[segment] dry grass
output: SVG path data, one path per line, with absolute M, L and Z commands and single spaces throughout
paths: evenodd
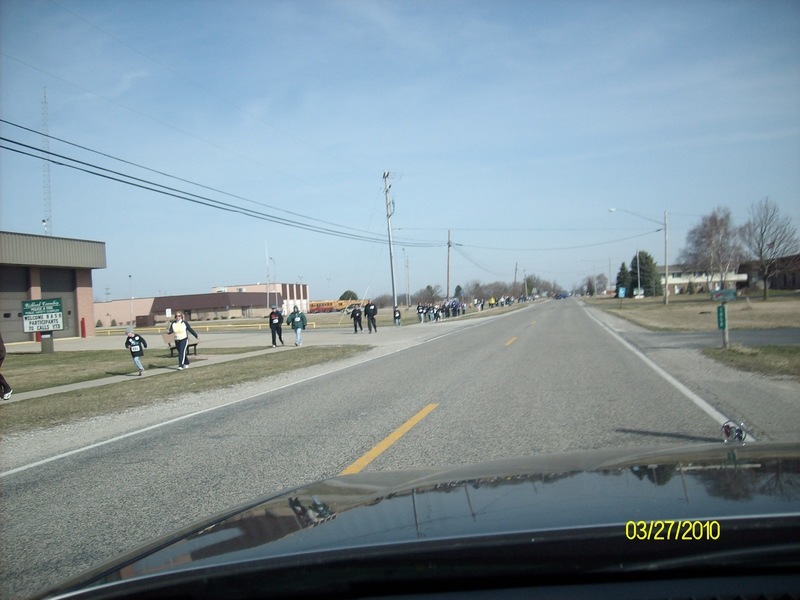
M 589 300 L 590 305 L 602 308 L 611 313 L 654 331 L 717 331 L 717 308 L 720 304 L 710 300 L 709 296 L 688 296 L 671 300 L 666 306 L 661 298 L 649 298 L 638 300 Z M 741 370 L 760 373 L 769 376 L 784 376 L 800 378 L 800 346 L 779 346 L 751 347 L 735 346 L 727 349 L 716 348 L 703 350 L 704 354 L 728 366 Z M 729 329 L 770 329 L 788 327 L 800 327 L 800 297 L 787 295 L 774 297 L 765 302 L 761 299 L 738 299 L 727 304 L 727 320 Z
M 800 378 L 800 347 L 778 347 L 774 346 L 754 347 L 744 347 L 735 345 L 727 349 L 716 348 L 704 350 L 704 354 L 726 365 L 736 369 L 764 374 L 770 376 L 784 376 Z
M 3 372 L 7 379 L 13 383 L 14 391 L 18 393 L 81 382 L 100 379 L 111 376 L 135 373 L 136 368 L 128 352 L 110 352 L 106 350 L 85 351 L 55 352 L 46 354 L 40 353 L 18 353 L 8 354 L 3 365 Z M 165 349 L 156 349 L 146 353 L 142 360 L 145 369 L 150 369 L 173 366 L 177 360 Z M 203 354 L 210 355 L 243 353 L 252 351 L 257 348 L 203 348 Z M 198 356 L 197 360 L 202 360 L 204 356 Z
M 670 300 L 669 305 L 664 305 L 662 298 L 628 299 L 589 300 L 590 304 L 649 329 L 657 331 L 711 331 L 717 329 L 717 312 L 718 302 L 711 301 L 708 296 L 687 296 Z M 800 298 L 795 297 L 775 297 L 766 302 L 760 299 L 739 299 L 727 304 L 727 319 L 729 329 L 767 329 L 787 327 L 800 327 Z
M 239 383 L 256 380 L 279 373 L 348 357 L 367 350 L 368 346 L 343 346 L 301 347 L 288 352 L 279 352 L 181 371 L 177 370 L 152 377 L 131 377 L 129 381 L 15 402 L 0 404 L 0 432 L 7 433 L 47 427 L 89 417 L 107 414 L 117 414 L 132 408 L 160 403 L 178 395 L 212 389 L 223 389 Z M 131 373 L 133 369 L 130 358 L 120 361 L 110 359 L 101 365 L 96 365 L 97 353 L 93 351 L 48 354 L 48 361 L 56 358 L 60 361 L 58 369 L 50 362 L 50 370 L 71 378 L 83 374 L 83 380 L 94 379 L 101 376 Z M 36 359 L 39 355 L 14 354 L 15 373 L 29 370 L 24 364 L 30 360 L 30 371 L 42 369 Z M 162 358 L 147 356 L 146 366 L 154 366 Z M 166 365 L 173 366 L 176 359 L 166 356 Z M 203 357 L 192 357 L 192 364 L 202 363 Z M 57 384 L 63 384 L 67 380 L 61 379 Z

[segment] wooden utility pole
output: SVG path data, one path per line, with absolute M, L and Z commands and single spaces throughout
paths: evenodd
M 451 238 L 451 232 L 448 228 L 447 254 L 446 279 L 446 300 L 450 300 L 450 260 Z
M 394 211 L 394 202 L 390 200 L 389 191 L 391 186 L 388 184 L 389 172 L 385 171 L 383 175 L 385 192 L 385 197 L 387 216 L 387 221 L 389 248 L 392 291 L 393 304 L 392 309 L 397 305 L 397 299 L 395 279 L 394 268 L 393 247 L 391 221 L 391 217 Z

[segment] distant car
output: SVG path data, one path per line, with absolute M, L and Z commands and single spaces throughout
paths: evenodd
M 189 527 L 36 597 L 104 600 L 235 597 L 240 599 L 317 597 L 362 598 L 367 596 L 447 598 L 528 597 L 656 598 L 665 597 L 796 597 L 800 567 L 800 445 L 718 443 L 643 450 L 617 449 L 513 459 L 447 468 L 367 473 L 338 477 L 271 495 Z
M 358 303 L 354 303 L 349 305 L 343 310 L 348 314 L 349 314 L 356 308 L 360 308 L 361 305 Z

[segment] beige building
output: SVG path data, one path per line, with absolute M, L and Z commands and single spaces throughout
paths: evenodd
M 57 299 L 61 300 L 63 329 L 53 331 L 54 338 L 94 336 L 95 325 L 93 304 L 92 270 L 106 267 L 105 246 L 103 242 L 8 232 L 0 232 L 0 332 L 6 342 L 37 340 L 38 333 L 24 333 L 23 303 L 27 301 Z
M 271 311 L 271 305 L 276 305 L 286 314 L 295 305 L 308 312 L 308 284 L 287 284 L 283 283 L 265 284 L 256 284 L 214 287 L 210 293 L 200 294 L 175 295 L 159 297 L 124 299 L 94 303 L 95 324 L 100 327 L 150 326 L 167 323 L 177 311 L 183 312 L 189 321 L 208 321 L 250 318 L 266 318 Z
M 720 288 L 735 289 L 746 283 L 748 279 L 747 274 L 733 272 L 721 273 L 707 273 L 703 271 L 691 269 L 682 265 L 669 265 L 668 295 L 686 294 L 691 287 L 695 293 L 703 293 L 712 292 Z M 656 267 L 660 270 L 662 287 L 664 284 L 664 267 Z

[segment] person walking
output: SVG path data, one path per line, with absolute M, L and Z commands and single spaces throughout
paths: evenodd
M 272 339 L 272 347 L 275 348 L 278 339 L 282 345 L 284 345 L 284 341 L 282 337 L 282 324 L 284 319 L 282 314 L 276 305 L 271 305 L 272 310 L 269 316 L 269 320 Z
M 363 332 L 362 319 L 362 315 L 360 307 L 356 305 L 351 313 L 351 318 L 353 321 L 354 330 L 354 334 L 359 332 L 359 331 Z
M 297 306 L 293 306 L 293 311 L 287 318 L 287 322 L 295 332 L 295 346 L 300 346 L 302 343 L 302 330 L 306 329 L 307 321 L 306 316 L 301 312 Z
M 367 318 L 369 334 L 373 332 L 373 330 L 377 333 L 377 326 L 376 322 L 377 308 L 375 304 L 371 301 L 366 304 L 364 311 Z
M 401 324 L 401 312 L 398 306 L 395 306 L 394 309 L 393 318 L 394 316 L 394 322 L 396 326 L 400 326 Z
M 148 347 L 145 338 L 131 331 L 128 331 L 124 346 L 129 349 L 134 362 L 139 372 L 140 377 L 145 371 L 141 362 L 141 358 L 144 354 L 144 349 Z
M 9 400 L 11 397 L 13 391 L 4 376 L 0 372 L 0 399 L 5 400 Z M 0 367 L 1 367 L 6 355 L 6 348 L 3 340 L 0 334 Z
M 175 314 L 175 319 L 170 325 L 168 332 L 170 334 L 174 334 L 176 348 L 178 351 L 178 371 L 189 367 L 188 352 L 188 334 L 191 333 L 196 339 L 200 339 L 198 335 L 192 328 L 188 322 L 183 320 L 183 316 L 181 312 Z

